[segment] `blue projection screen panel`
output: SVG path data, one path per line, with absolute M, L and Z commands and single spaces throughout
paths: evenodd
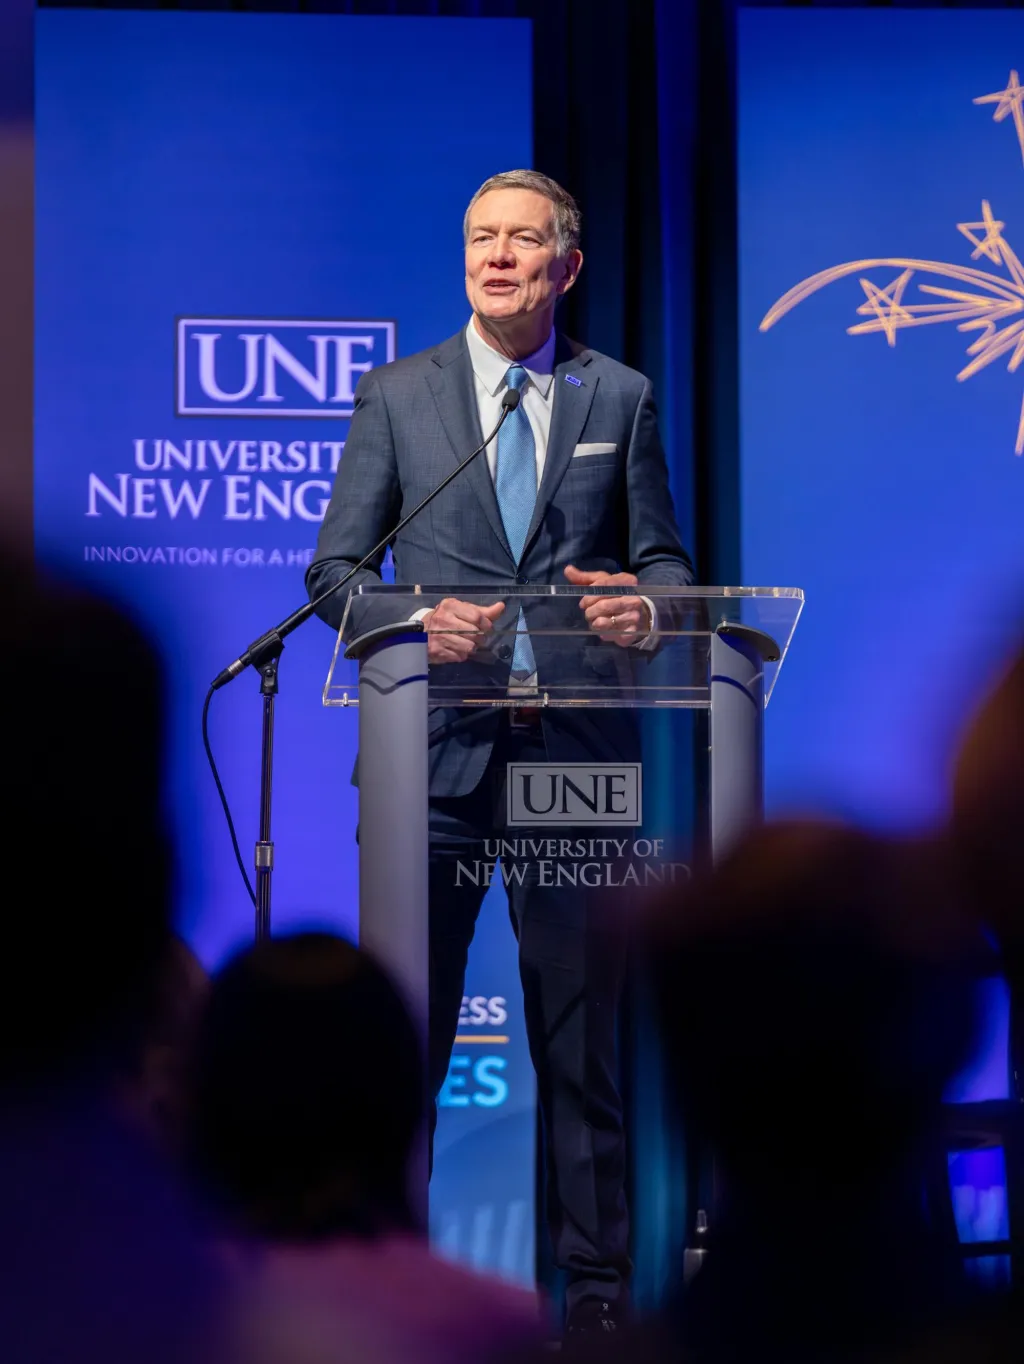
M 42 10 L 37 29 L 36 533 L 41 554 L 59 559 L 127 602 L 156 629 L 169 661 L 174 705 L 170 803 L 181 843 L 181 922 L 204 958 L 213 965 L 252 934 L 252 920 L 200 745 L 199 713 L 208 681 L 252 640 L 304 600 L 303 579 L 345 441 L 354 385 L 368 368 L 434 344 L 466 323 L 460 220 L 471 193 L 488 174 L 532 161 L 530 31 L 528 22 L 280 15 Z M 525 1277 L 531 1268 L 533 1171 L 532 1078 L 521 1019 L 514 944 L 502 907 L 489 905 L 467 983 L 468 997 L 492 1002 L 466 1007 L 475 1034 L 498 1038 L 457 1063 L 451 1092 L 470 1101 L 444 1108 L 432 1200 L 453 1252 Z M 333 637 L 315 620 L 290 639 L 282 661 L 275 766 L 275 930 L 315 923 L 356 932 L 356 797 L 351 782 L 357 717 L 320 707 Z M 248 861 L 256 834 L 260 708 L 256 677 L 249 673 L 214 700 L 211 734 Z M 472 118 L 467 90 L 481 50 L 501 51 L 503 98 L 498 120 Z M 490 1209 L 487 1235 L 476 1203 Z
M 767 717 L 766 766 L 770 809 L 820 803 L 887 827 L 914 827 L 944 815 L 952 748 L 967 705 L 991 677 L 1018 632 L 1024 599 L 1024 373 L 1018 369 L 1024 325 L 1024 95 L 1016 73 L 1024 67 L 1024 15 L 1012 11 L 741 10 L 739 33 L 739 140 L 742 564 L 745 581 L 802 586 L 808 603 Z M 994 981 L 984 1051 L 950 1097 L 971 1100 L 1003 1096 L 1007 1085 L 1005 991 Z
M 964 702 L 990 674 L 1024 605 L 1024 377 L 1015 368 L 1024 316 L 1024 178 L 1021 94 L 1013 68 L 1024 69 L 1024 13 L 975 11 L 748 10 L 739 13 L 739 144 L 742 568 L 745 581 L 799 585 L 807 591 L 807 609 L 772 703 L 767 731 L 768 799 L 771 807 L 818 798 L 884 823 L 917 823 L 942 811 L 949 746 Z

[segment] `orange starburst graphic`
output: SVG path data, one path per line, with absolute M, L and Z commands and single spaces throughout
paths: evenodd
M 995 218 L 988 200 L 982 200 L 980 221 L 957 223 L 957 229 L 972 246 L 971 260 L 986 260 L 1001 270 L 1000 275 L 971 266 L 902 257 L 864 259 L 833 266 L 802 281 L 781 297 L 763 317 L 759 330 L 766 332 L 789 311 L 825 286 L 850 276 L 857 275 L 865 296 L 856 313 L 866 319 L 847 328 L 849 335 L 884 334 L 889 346 L 894 348 L 899 330 L 951 321 L 961 333 L 979 333 L 965 349 L 969 360 L 955 377 L 963 382 L 1005 355 L 1009 372 L 1016 372 L 1024 360 L 1024 268 L 1003 234 L 1006 223 Z M 1024 90 L 1014 69 L 1005 90 L 976 98 L 974 104 L 997 104 L 993 118 L 997 123 L 1012 115 L 1024 158 Z M 864 272 L 891 268 L 900 272 L 891 283 L 882 287 L 866 277 Z M 1024 455 L 1024 406 L 1022 402 L 1015 447 L 1016 455 Z M 946 285 L 923 282 L 917 276 L 944 278 Z M 907 292 L 913 282 L 917 290 L 908 299 Z
M 978 105 L 994 103 L 997 105 L 992 121 L 999 122 L 1012 115 L 1022 157 L 1024 162 L 1024 103 L 1024 88 L 1020 84 L 1017 71 L 1011 69 L 1006 89 L 975 98 L 973 102 Z

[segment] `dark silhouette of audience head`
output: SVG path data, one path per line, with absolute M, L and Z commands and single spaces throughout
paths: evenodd
M 688 1114 L 716 1148 L 727 1171 L 758 1193 L 779 1190 L 784 1198 L 830 1183 L 858 1198 L 858 1188 L 909 1154 L 952 1075 L 971 1053 L 976 1007 L 974 956 L 981 944 L 951 895 L 948 872 L 931 846 L 890 841 L 829 824 L 793 823 L 761 829 L 694 887 L 682 904 L 661 905 L 651 957 L 662 1033 L 676 1091 Z
M 1024 834 L 1024 649 L 1015 657 L 967 725 L 955 765 L 951 830 L 955 849 L 962 868 L 964 884 L 984 922 L 994 930 L 1002 947 L 1024 966 Z
M 5 833 L 26 888 L 14 896 L 4 926 L 4 977 L 0 991 L 0 1240 L 8 1248 L 0 1304 L 0 1336 L 5 1364 L 74 1358 L 82 1364 L 178 1364 L 196 1359 L 212 1318 L 214 1289 L 190 1207 L 162 1161 L 116 1113 L 111 1094 L 119 1069 L 146 1033 L 169 944 L 172 898 L 170 843 L 162 809 L 164 719 L 161 665 L 145 634 L 117 606 L 0 553 L 0 599 L 4 605 L 5 665 L 0 672 L 0 709 L 7 726 L 3 769 L 8 788 Z
M 394 986 L 373 959 L 344 940 L 325 933 L 307 933 L 261 942 L 238 955 L 215 977 L 197 1048 L 190 1155 L 200 1184 L 234 1229 L 271 1241 L 307 1241 L 341 1235 L 366 1235 L 413 1226 L 407 1190 L 407 1161 L 425 1112 L 420 1046 L 410 1018 Z
M 163 686 L 159 657 L 141 629 L 114 605 L 5 555 L 0 560 L 0 599 L 4 601 L 5 665 L 0 672 L 0 711 L 8 727 L 4 767 L 9 799 L 7 837 L 31 886 L 31 907 L 7 914 L 4 957 L 9 976 L 0 992 L 0 1088 L 30 1088 L 97 1064 L 141 1017 L 168 938 L 171 910 L 171 856 L 162 810 Z
M 715 1358 L 830 1356 L 829 1348 L 884 1334 L 898 1322 L 919 1324 L 941 1306 L 952 1309 L 961 1275 L 955 1252 L 929 1224 L 924 1207 L 924 1172 L 932 1130 L 946 1084 L 971 1055 L 975 1037 L 981 938 L 955 901 L 940 850 L 826 824 L 790 823 L 758 830 L 682 898 L 662 902 L 655 913 L 650 959 L 671 1092 L 689 1136 L 713 1155 L 722 1208 L 707 1261 L 686 1298 L 691 1344 Z
M 192 949 L 178 936 L 169 939 L 150 998 L 145 1007 L 138 1032 L 127 1038 L 115 1077 L 113 1091 L 117 1109 L 164 1155 L 176 1161 L 183 1155 L 191 1060 L 202 1013 L 209 994 L 210 978 Z

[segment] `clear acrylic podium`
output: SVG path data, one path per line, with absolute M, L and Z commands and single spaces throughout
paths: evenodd
M 622 648 L 593 634 L 579 606 L 588 589 L 498 584 L 491 588 L 374 585 L 350 593 L 323 694 L 324 705 L 359 708 L 359 869 L 360 939 L 398 979 L 421 1025 L 426 1024 L 428 953 L 428 777 L 430 748 L 439 734 L 512 707 L 538 712 L 553 734 L 572 734 L 572 743 L 543 771 L 509 775 L 535 784 L 522 789 L 544 835 L 616 828 L 635 833 L 643 824 L 643 769 L 632 743 L 641 712 L 704 711 L 710 716 L 708 835 L 715 858 L 763 812 L 763 718 L 802 609 L 803 593 L 794 588 L 642 588 L 656 611 L 656 633 L 642 645 Z M 428 666 L 426 636 L 416 616 L 448 596 L 486 607 L 502 600 L 506 609 L 466 662 Z M 509 684 L 516 630 L 527 629 L 537 673 L 524 684 Z M 658 885 L 659 869 L 648 856 L 622 865 L 623 886 Z M 542 874 L 563 878 L 567 887 L 579 883 L 581 866 L 559 865 Z M 600 596 L 636 596 L 636 588 L 600 588 Z M 507 817 L 516 826 L 512 784 Z M 551 808 L 535 803 L 540 791 Z

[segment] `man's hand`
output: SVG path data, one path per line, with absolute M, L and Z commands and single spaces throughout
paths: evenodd
M 453 598 L 445 598 L 423 617 L 423 625 L 427 632 L 428 662 L 434 664 L 466 661 L 482 641 L 481 637 L 492 631 L 493 623 L 505 609 L 504 603 L 500 601 L 484 608 Z
M 579 604 L 591 628 L 604 641 L 613 643 L 623 648 L 633 647 L 651 632 L 652 624 L 648 608 L 639 596 L 602 596 L 594 594 L 582 596 Z M 623 572 L 612 574 L 602 571 L 584 572 L 569 564 L 564 571 L 565 577 L 572 585 L 588 587 L 613 586 L 637 586 L 639 581 L 635 575 Z

